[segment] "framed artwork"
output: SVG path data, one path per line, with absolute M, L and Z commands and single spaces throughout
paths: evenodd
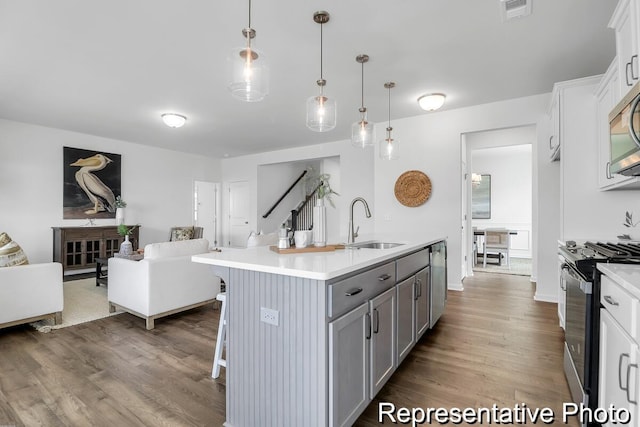
M 472 183 L 472 219 L 491 219 L 491 175 L 482 173 L 480 182 Z
M 121 194 L 121 155 L 117 154 L 67 147 L 63 147 L 63 177 L 64 181 L 63 196 L 63 219 L 106 218 L 115 218 L 115 197 Z

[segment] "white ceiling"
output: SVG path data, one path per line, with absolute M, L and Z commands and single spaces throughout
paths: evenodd
M 365 101 L 371 121 L 387 121 L 387 91 L 382 85 L 389 80 L 397 83 L 392 92 L 392 119 L 423 114 L 415 99 L 427 92 L 445 92 L 448 96 L 444 110 L 549 92 L 554 82 L 603 73 L 615 54 L 614 31 L 606 27 L 617 0 L 533 0 L 533 15 L 502 24 L 498 0 L 252 0 L 252 27 L 257 31 L 256 44 L 268 58 L 271 72 L 270 95 L 260 103 L 244 103 L 232 98 L 226 87 L 226 57 L 231 48 L 243 45 L 242 29 L 247 25 L 247 0 L 117 0 L 103 1 L 71 0 L 0 0 L 0 118 L 31 123 L 215 157 L 232 156 L 350 138 L 350 124 L 357 120 L 360 101 L 360 65 L 355 60 L 356 54 L 367 53 L 371 59 L 365 66 Z M 317 134 L 305 128 L 305 101 L 317 92 L 319 73 L 319 25 L 312 20 L 315 10 L 327 10 L 332 18 L 324 27 L 324 74 L 327 94 L 338 101 L 338 126 L 330 132 Z M 185 127 L 173 130 L 161 124 L 160 113 L 177 112 L 189 116 Z

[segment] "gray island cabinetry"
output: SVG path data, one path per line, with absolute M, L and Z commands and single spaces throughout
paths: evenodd
M 226 427 L 285 426 L 349 426 L 357 419 L 430 325 L 430 312 L 433 306 L 432 296 L 442 295 L 443 300 L 436 305 L 443 307 L 447 283 L 434 283 L 430 263 L 435 262 L 432 248 L 445 247 L 444 239 L 403 240 L 402 245 L 387 249 L 349 249 L 327 252 L 279 255 L 265 247 L 231 250 L 193 256 L 192 261 L 214 265 L 213 270 L 227 281 L 228 323 L 226 357 Z M 446 250 L 443 274 L 437 276 L 446 280 Z M 433 286 L 444 288 L 435 293 Z

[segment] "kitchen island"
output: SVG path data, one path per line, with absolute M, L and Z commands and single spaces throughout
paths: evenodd
M 414 238 L 408 239 L 380 239 L 403 244 L 387 249 L 353 249 L 297 254 L 278 254 L 267 247 L 232 250 L 192 256 L 192 261 L 215 266 L 215 272 L 226 280 L 228 320 L 226 358 L 226 427 L 269 426 L 340 426 L 352 424 L 387 380 L 423 333 L 435 324 L 446 300 L 446 238 Z

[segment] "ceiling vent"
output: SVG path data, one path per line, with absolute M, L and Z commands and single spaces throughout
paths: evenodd
M 506 21 L 527 16 L 531 14 L 531 4 L 532 0 L 499 0 L 501 12 L 502 22 L 506 22 Z

